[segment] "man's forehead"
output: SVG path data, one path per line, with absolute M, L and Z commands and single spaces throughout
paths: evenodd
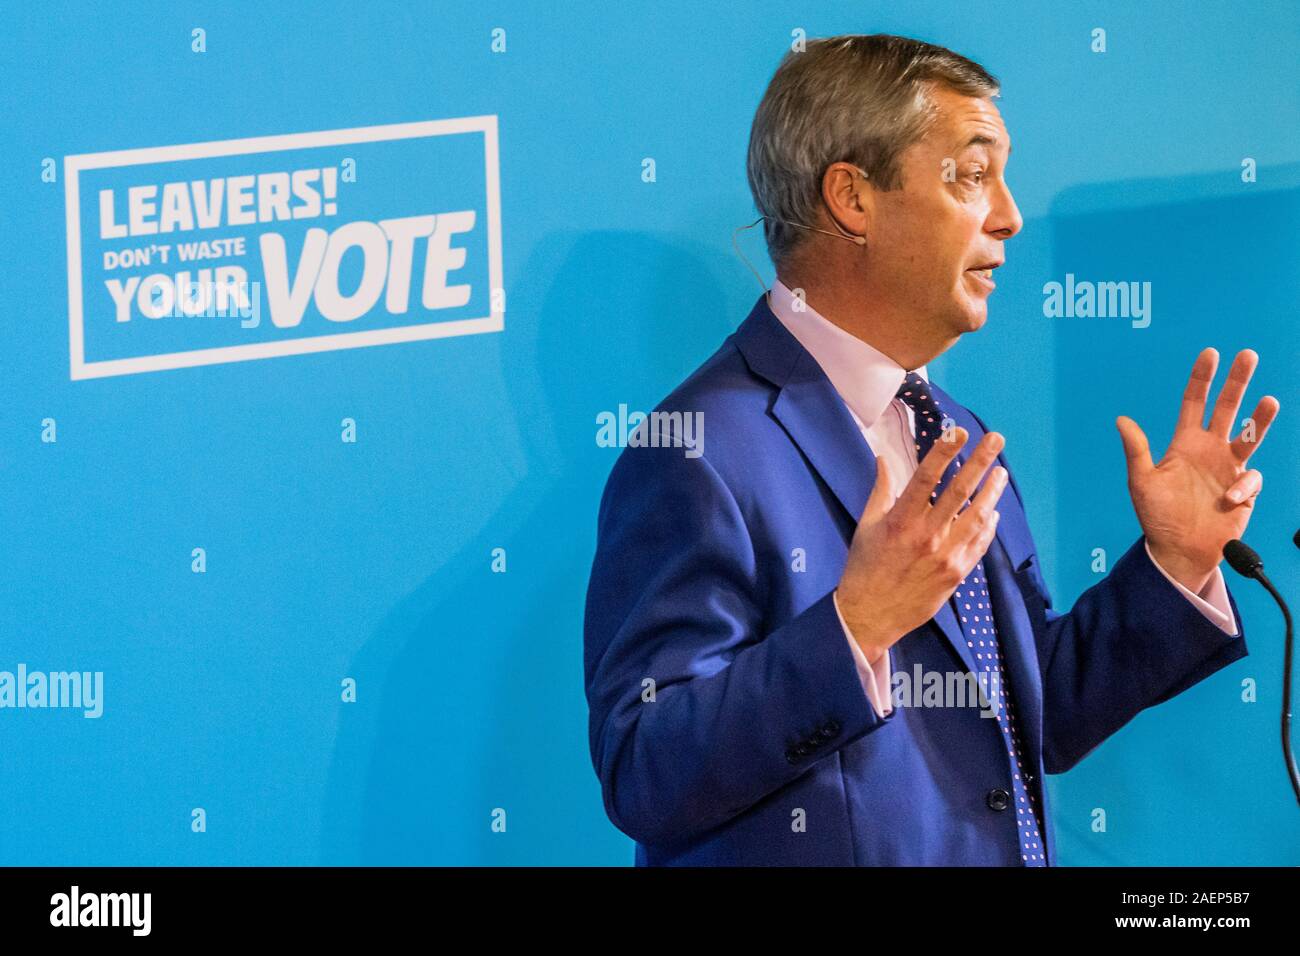
M 932 138 L 946 150 L 955 151 L 974 145 L 983 145 L 995 149 L 1010 148 L 1010 138 L 999 110 L 991 98 L 967 96 L 945 88 L 935 92 L 932 98 L 937 108 L 937 120 L 931 132 Z

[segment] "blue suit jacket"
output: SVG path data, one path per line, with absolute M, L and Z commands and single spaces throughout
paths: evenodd
M 875 476 L 874 456 L 824 372 L 761 300 L 713 356 L 658 406 L 661 411 L 704 412 L 704 455 L 690 458 L 681 448 L 627 447 L 616 461 L 603 496 L 585 618 L 585 672 L 592 755 L 610 820 L 637 841 L 637 864 L 741 865 L 1021 865 L 1014 809 L 995 810 L 990 791 L 1011 791 L 1011 766 L 996 723 L 972 707 L 898 707 L 879 719 L 866 697 L 831 598 Z M 1053 610 L 1014 479 L 999 504 L 1000 524 L 985 564 L 1017 713 L 1029 785 L 1049 814 L 1042 774 L 1066 772 L 1142 709 L 1162 702 L 1247 653 L 1234 601 L 1239 636 L 1230 638 L 1198 612 L 1152 564 L 1141 539 L 1066 614 Z M 892 649 L 893 671 L 976 671 L 949 602 L 929 623 L 902 638 Z M 940 403 L 977 443 L 985 430 L 980 420 L 935 386 Z M 1044 833 L 1049 861 L 1056 861 L 1050 824 Z

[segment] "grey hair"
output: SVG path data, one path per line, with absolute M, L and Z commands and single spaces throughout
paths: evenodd
M 833 162 L 850 162 L 865 171 L 873 187 L 887 191 L 901 187 L 900 154 L 923 137 L 932 125 L 936 111 L 928 92 L 935 83 L 967 96 L 990 97 L 1000 92 L 998 80 L 978 64 L 943 47 L 898 35 L 843 35 L 808 41 L 804 52 L 790 51 L 780 63 L 759 105 L 751 129 L 747 162 L 748 181 L 758 210 L 765 218 L 765 238 L 772 261 L 779 264 L 807 234 L 786 222 L 815 226 L 825 171 Z

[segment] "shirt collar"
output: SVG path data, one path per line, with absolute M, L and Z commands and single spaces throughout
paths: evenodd
M 823 370 L 841 398 L 866 429 L 870 428 L 891 403 L 904 380 L 907 371 L 882 352 L 831 322 L 795 296 L 780 280 L 775 280 L 769 298 L 773 313 L 809 353 Z M 925 365 L 914 370 L 922 379 L 928 382 Z

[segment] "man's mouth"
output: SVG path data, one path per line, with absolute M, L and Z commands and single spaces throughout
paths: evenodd
M 996 287 L 992 277 L 993 270 L 1001 265 L 1000 261 L 985 264 L 966 270 L 967 274 L 972 275 L 979 286 L 991 290 Z

